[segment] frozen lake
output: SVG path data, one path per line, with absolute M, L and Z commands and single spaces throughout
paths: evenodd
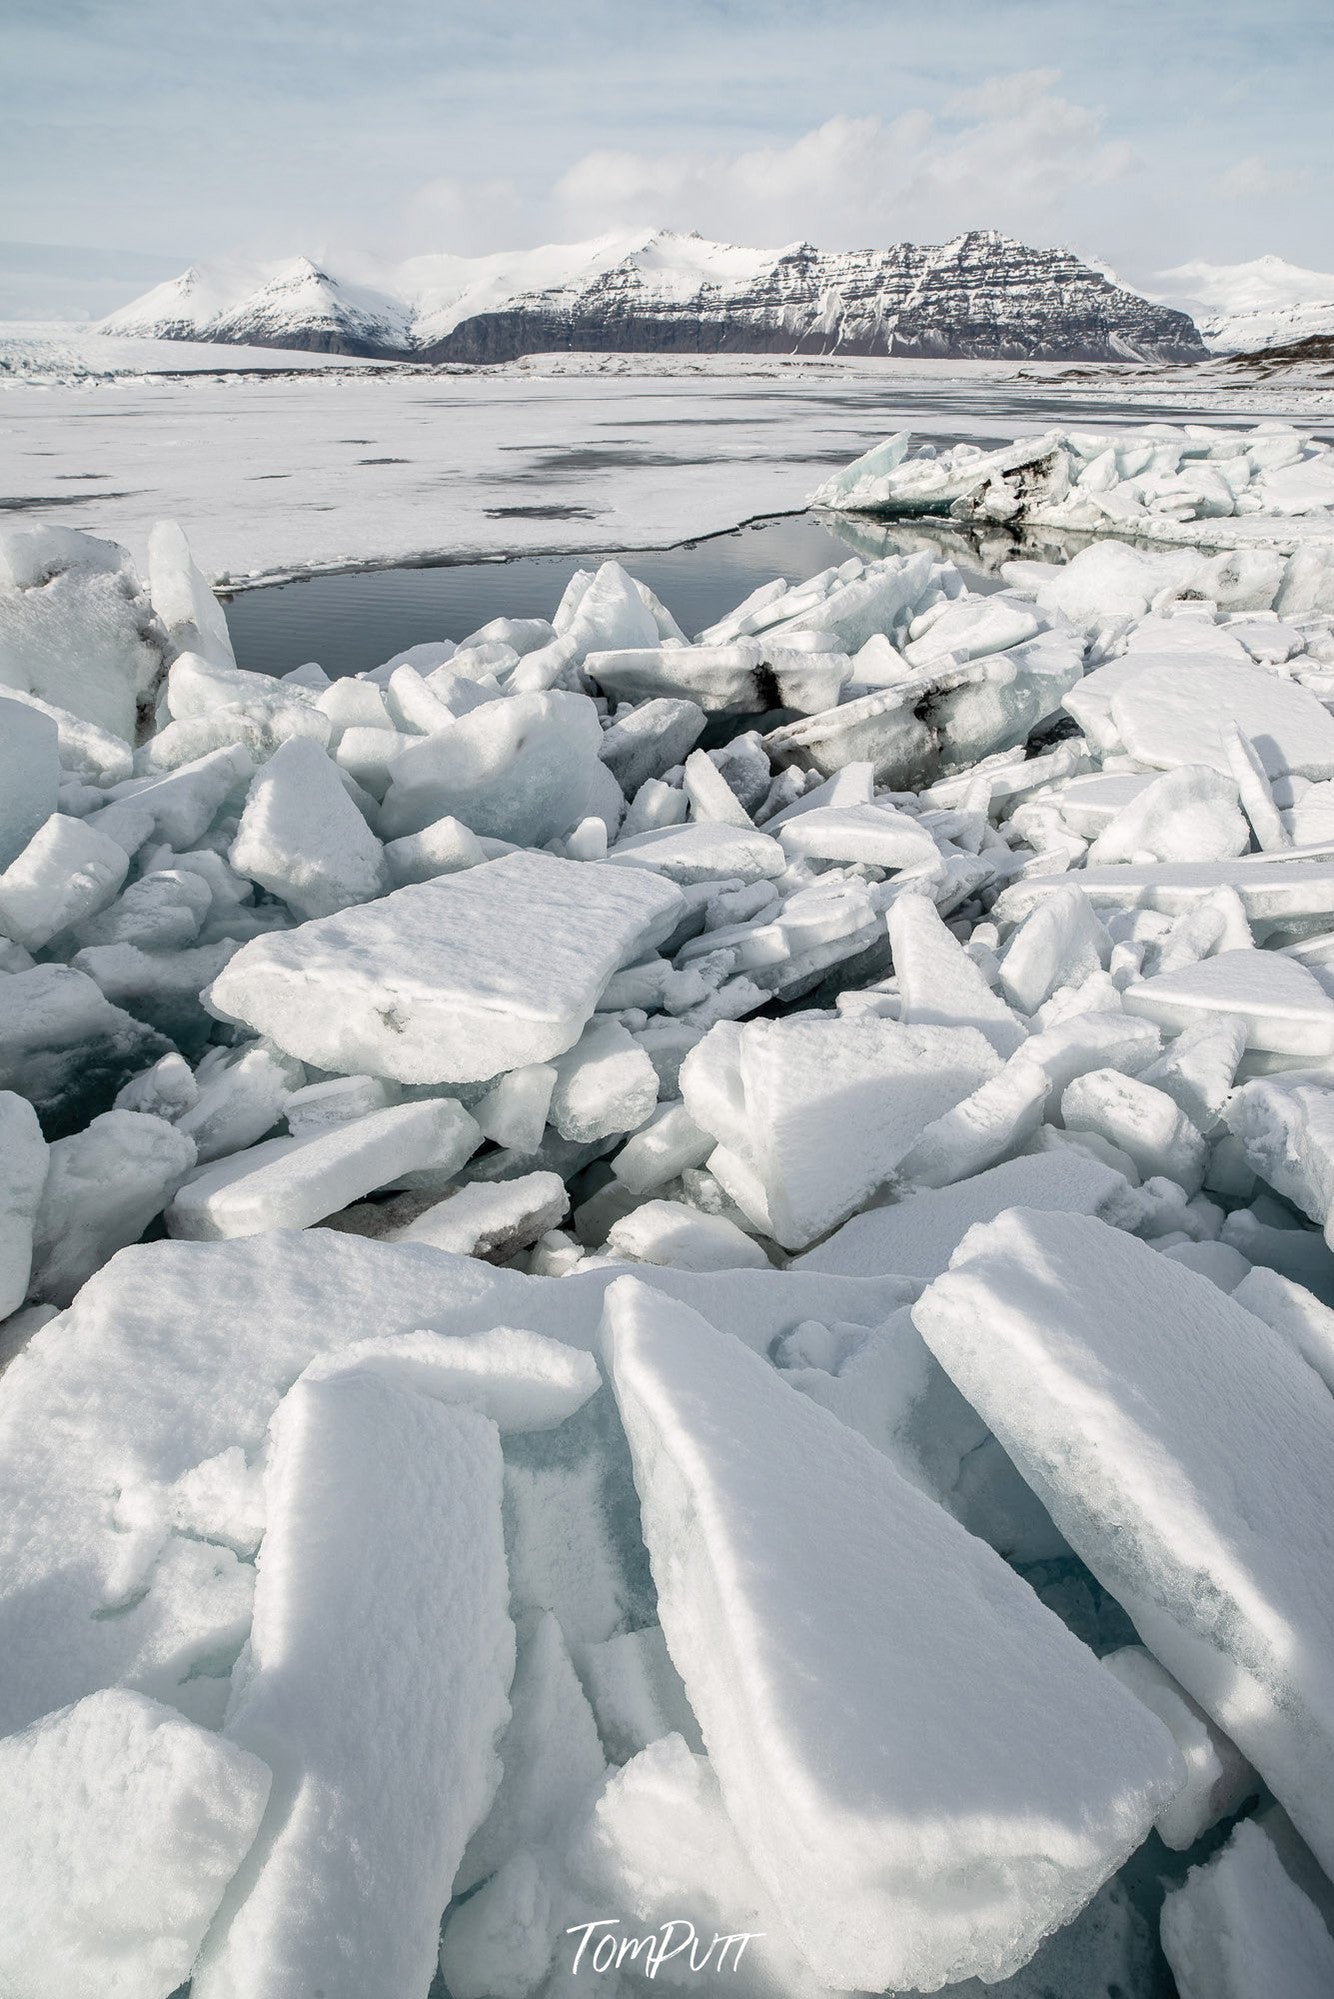
M 6 447 L 0 472 L 0 511 L 111 536 L 143 560 L 152 523 L 165 516 L 179 520 L 209 578 L 236 588 L 318 571 L 429 561 L 658 549 L 799 510 L 826 474 L 899 427 L 940 442 L 997 440 L 1073 423 L 1101 427 L 1160 419 L 1244 424 L 1281 417 L 1324 434 L 1330 422 L 1328 390 L 1229 383 L 1209 369 L 1158 371 L 882 361 L 660 361 L 645 357 L 543 357 L 529 364 L 468 374 L 342 369 L 16 383 L 0 400 Z

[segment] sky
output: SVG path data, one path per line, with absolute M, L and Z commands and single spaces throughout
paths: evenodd
M 733 241 L 778 245 L 805 238 L 829 249 L 942 240 L 966 228 L 996 227 L 1038 244 L 1067 245 L 1149 290 L 1160 271 L 1191 259 L 1230 264 L 1270 252 L 1321 271 L 1334 270 L 1334 206 L 1328 198 L 1334 10 L 1331 0 L 394 0 L 2 0 L 0 29 L 0 314 L 80 316 L 107 310 L 189 263 L 217 257 L 402 257 L 433 249 L 475 253 L 659 224 Z

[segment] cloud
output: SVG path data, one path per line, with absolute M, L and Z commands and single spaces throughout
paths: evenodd
M 1218 184 L 1222 193 L 1232 198 L 1249 199 L 1296 193 L 1309 189 L 1313 184 L 1313 176 L 1307 172 L 1282 172 L 1274 170 L 1262 155 L 1250 154 L 1238 160 L 1222 174 Z
M 587 153 L 559 176 L 544 207 L 550 233 L 579 237 L 651 222 L 744 242 L 784 242 L 802 236 L 833 248 L 885 243 L 907 237 L 933 241 L 971 227 L 996 226 L 1017 234 L 1051 235 L 1075 191 L 1108 186 L 1133 174 L 1139 164 L 1132 147 L 1103 135 L 1104 114 L 1060 96 L 1058 71 L 1037 70 L 987 79 L 952 99 L 940 117 L 918 108 L 894 118 L 834 116 L 786 144 L 731 151 L 640 151 L 601 149 Z

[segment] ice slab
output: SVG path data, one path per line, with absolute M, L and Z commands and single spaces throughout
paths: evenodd
M 561 1053 L 576 1041 L 611 973 L 659 943 L 673 928 L 684 905 L 678 890 L 649 871 L 570 862 L 535 853 L 515 853 L 448 879 L 401 888 L 371 905 L 339 913 L 288 932 L 258 938 L 242 948 L 211 987 L 210 1003 L 222 1016 L 241 1020 L 289 1052 L 330 1071 L 381 1075 L 407 1082 L 478 1081 Z
M 562 692 L 534 692 L 488 702 L 431 735 L 411 741 L 395 762 L 383 809 L 383 827 L 387 839 L 413 834 L 446 814 L 458 819 L 475 833 L 535 847 L 567 833 L 584 816 L 599 766 L 601 731 L 593 704 L 585 696 Z
M 507 1718 L 514 1649 L 501 1522 L 502 1467 L 497 1433 L 487 1418 L 395 1386 L 368 1369 L 293 1387 L 274 1422 L 266 1477 L 268 1516 L 249 1647 L 236 1677 L 225 1737 L 268 1762 L 275 1780 L 260 1838 L 225 1899 L 193 1978 L 196 1999 L 290 1999 L 293 1992 L 357 1993 L 367 1999 L 397 1999 L 430 1986 L 440 1922 L 464 1848 L 491 1803 L 499 1776 L 495 1743 Z
M 1229 737 L 1234 727 L 1249 739 L 1270 779 L 1296 772 L 1318 781 L 1334 775 L 1334 718 L 1311 691 L 1267 669 L 1226 659 L 1181 660 L 1170 655 L 1134 654 L 1135 668 L 1110 695 L 1111 718 L 1127 750 L 1143 763 L 1164 769 L 1183 764 L 1206 764 L 1225 775 L 1230 774 Z
M 233 1525 L 234 1504 L 191 1485 L 196 1470 L 232 1450 L 255 1462 L 277 1401 L 317 1355 L 336 1355 L 368 1337 L 481 1334 L 500 1326 L 529 1328 L 585 1355 L 595 1348 L 602 1296 L 614 1270 L 535 1279 L 440 1250 L 319 1230 L 274 1233 L 213 1243 L 157 1242 L 125 1250 L 86 1284 L 67 1314 L 35 1335 L 4 1373 L 0 1422 L 0 1732 L 22 1727 L 52 1707 L 118 1681 L 178 1703 L 218 1687 L 216 1659 L 232 1657 L 248 1626 L 252 1572 L 232 1550 L 255 1545 Z M 760 1351 L 801 1320 L 825 1316 L 876 1325 L 914 1293 L 901 1279 L 856 1280 L 773 1270 L 698 1274 L 658 1268 L 654 1286 L 693 1304 Z M 484 1353 L 470 1362 L 487 1379 L 487 1407 L 528 1410 L 536 1393 L 527 1361 L 516 1388 Z M 428 1364 L 457 1373 L 463 1360 L 453 1339 Z M 555 1408 L 580 1378 L 558 1374 Z
M 303 737 L 283 743 L 252 783 L 229 859 L 239 874 L 253 880 L 287 903 L 299 919 L 322 917 L 383 894 L 388 883 L 382 845 L 347 792 L 336 767 L 318 743 Z
M 1122 997 L 1126 1010 L 1177 1032 L 1225 1015 L 1245 1023 L 1248 1047 L 1318 1060 L 1334 1054 L 1334 1001 L 1311 971 L 1298 961 L 1276 951 L 1229 950 L 1185 967 L 1128 986 Z
M 482 1140 L 477 1124 L 453 1098 L 393 1106 L 308 1135 L 273 1138 L 204 1166 L 178 1189 L 166 1217 L 169 1234 L 201 1241 L 251 1235 L 279 1228 L 302 1228 L 333 1214 L 375 1189 L 400 1184 L 404 1176 L 429 1168 L 448 1176 L 460 1168 Z
M 81 1129 L 93 1115 L 109 1107 L 117 1092 L 129 1079 L 171 1049 L 164 1037 L 109 1001 L 94 980 L 81 971 L 63 965 L 45 964 L 0 976 L 0 1086 L 32 1101 L 47 1136 L 53 1139 Z
M 684 1680 L 738 1837 L 804 1957 L 830 1985 L 868 1990 L 1007 1976 L 1030 1956 L 1046 1932 L 1076 1913 L 1139 1840 L 1182 1778 L 1178 1754 L 1160 1725 L 1110 1681 L 1092 1657 L 1003 1564 L 843 1424 L 792 1391 L 753 1354 L 630 1279 L 608 1295 L 608 1356 L 632 1455 L 667 1643 Z
M 788 1249 L 804 1248 L 846 1218 L 889 1178 L 924 1126 L 957 1104 L 1000 1067 L 991 1045 L 976 1028 L 908 1026 L 871 1016 L 832 1020 L 812 1015 L 715 1028 L 682 1067 L 685 1108 L 700 1128 L 712 1132 L 726 1152 L 741 1163 L 751 1187 L 727 1186 L 752 1220 Z
M 61 775 L 58 732 L 54 720 L 29 705 L 0 696 L 0 869 L 7 869 L 56 809 Z
M 1243 1756 L 1145 1647 L 1130 1645 L 1104 1656 L 1103 1665 L 1165 1722 L 1180 1750 L 1187 1769 L 1187 1781 L 1159 1815 L 1156 1828 L 1165 1845 L 1177 1851 L 1188 1851 L 1207 1830 L 1232 1813 L 1259 1788 L 1259 1781 Z
M 1334 1532 L 1327 1467 L 1334 1444 L 1334 1401 L 1288 1343 L 1207 1280 L 1095 1219 L 1018 1210 L 969 1234 L 950 1268 L 917 1303 L 913 1317 L 932 1351 L 1003 1444 L 1076 1551 L 1128 1611 L 1147 1646 L 1261 1772 L 1319 1857 L 1334 1858 L 1334 1612 L 1327 1573 Z
M 27 1294 L 32 1261 L 34 1226 L 48 1170 L 48 1151 L 34 1109 L 26 1099 L 8 1091 L 0 1092 L 0 1321 L 22 1305 Z
M 1009 1207 L 1041 1208 L 1057 1212 L 1100 1214 L 1114 1220 L 1128 1191 L 1122 1176 L 1099 1161 L 1069 1152 L 1015 1158 L 949 1187 L 907 1193 L 902 1199 L 853 1216 L 823 1242 L 797 1259 L 796 1268 L 846 1276 L 871 1276 L 893 1271 L 926 1284 L 948 1267 L 952 1254 L 974 1223 L 990 1221 Z
M 110 1688 L 50 1715 L 0 1743 L 0 1805 L 6 1824 L 5 1892 L 0 1917 L 0 1987 L 15 1999 L 165 1999 L 184 1982 L 223 1892 L 255 1838 L 270 1788 L 270 1773 L 261 1760 L 144 1696 Z
M 1250 922 L 1262 936 L 1276 927 L 1315 918 L 1334 923 L 1334 867 L 1327 858 L 1309 858 L 1305 850 L 1291 849 L 1291 859 L 1259 854 L 1230 861 L 1091 866 L 1080 869 L 1077 884 L 1096 909 L 1148 909 L 1174 915 L 1189 911 L 1198 901 L 1222 888 L 1234 889 Z M 1016 921 L 1052 892 L 1070 887 L 1069 875 L 1033 875 L 1002 890 L 992 913 L 999 920 Z M 1313 850 L 1325 857 L 1329 849 Z
M 1226 1846 L 1207 1863 L 1191 1870 L 1182 1885 L 1167 1892 L 1161 1918 L 1162 1944 L 1182 1999 L 1260 1999 L 1260 1995 L 1282 1994 L 1284 1999 L 1324 1999 L 1334 1985 L 1334 1939 L 1315 1905 L 1288 1874 L 1271 1839 L 1258 1823 L 1247 1821 L 1237 1826 Z
M 196 1161 L 195 1141 L 159 1116 L 115 1108 L 92 1120 L 84 1130 L 54 1141 L 34 1226 L 32 1291 L 41 1300 L 67 1306 L 84 1282 L 119 1249 L 137 1240 L 154 1217 L 162 1212 Z
M 121 846 L 83 821 L 57 812 L 47 820 L 0 876 L 0 932 L 32 951 L 42 950 L 57 935 L 104 908 L 114 899 L 128 872 L 129 856 Z

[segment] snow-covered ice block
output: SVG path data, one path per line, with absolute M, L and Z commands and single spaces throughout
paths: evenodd
M 414 833 L 447 814 L 456 818 L 476 833 L 535 847 L 567 833 L 585 815 L 598 770 L 601 733 L 595 708 L 585 696 L 562 692 L 519 694 L 483 705 L 434 734 L 411 742 L 395 763 L 383 810 L 383 830 L 390 839 Z
M 888 911 L 888 929 L 901 1002 L 900 1018 L 908 1025 L 950 1024 L 976 1026 L 1002 1058 L 1012 1055 L 1027 1037 L 1025 1027 L 1001 997 L 994 992 L 977 966 L 944 923 L 929 895 L 915 893 L 898 896 Z
M 197 1160 L 193 1139 L 159 1117 L 115 1108 L 93 1119 L 83 1131 L 56 1140 L 50 1147 L 48 1168 L 34 1226 L 32 1292 L 38 1299 L 68 1306 L 80 1286 L 118 1250 L 136 1240 L 165 1207 Z
M 694 747 L 705 726 L 705 712 L 694 700 L 656 697 L 625 708 L 603 734 L 599 754 L 616 777 L 627 799 L 632 799 L 647 779 L 659 779 L 675 766 L 682 764 Z
M 760 1245 L 726 1216 L 707 1214 L 677 1201 L 648 1200 L 611 1226 L 605 1245 L 609 1254 L 652 1265 L 662 1264 L 697 1271 L 769 1267 L 769 1259 Z
M 394 887 L 430 880 L 480 864 L 488 857 L 476 835 L 458 820 L 447 815 L 418 832 L 387 843 L 384 850 L 386 864 Z
M 940 1188 L 989 1169 L 1018 1150 L 1040 1127 L 1051 1090 L 1050 1077 L 1023 1049 L 958 1103 L 927 1124 L 898 1163 L 896 1174 L 904 1185 Z
M 1067 1151 L 1059 1155 L 1048 1153 L 1014 1158 L 951 1186 L 906 1192 L 900 1199 L 853 1216 L 824 1241 L 796 1260 L 795 1268 L 846 1276 L 871 1276 L 893 1271 L 926 1284 L 945 1270 L 968 1229 L 1015 1206 L 1100 1215 L 1115 1222 L 1124 1205 L 1127 1187 L 1121 1175 L 1096 1160 Z
M 457 1101 L 447 1098 L 393 1106 L 307 1135 L 274 1138 L 204 1166 L 181 1185 L 166 1215 L 169 1234 L 199 1241 L 250 1235 L 281 1228 L 303 1228 L 334 1213 L 377 1188 L 401 1184 L 402 1176 L 430 1168 L 449 1176 L 465 1163 L 480 1142 L 480 1130 Z
M 969 1233 L 950 1268 L 918 1301 L 913 1317 L 932 1351 L 1008 1451 L 1074 1549 L 1129 1613 L 1147 1646 L 1260 1771 L 1325 1865 L 1334 1859 L 1334 1621 L 1326 1553 L 1334 1540 L 1327 1469 L 1334 1447 L 1334 1401 L 1287 1342 L 1205 1279 L 1095 1219 L 1017 1210 Z
M 1096 909 L 1149 909 L 1175 915 L 1186 911 L 1221 888 L 1235 890 L 1249 922 L 1263 934 L 1277 926 L 1320 916 L 1334 922 L 1334 866 L 1326 859 L 1307 859 L 1294 849 L 1292 859 L 1261 855 L 1220 862 L 1174 862 L 1083 867 L 1079 872 L 1078 885 Z M 997 921 L 1016 921 L 1052 893 L 1070 887 L 1069 875 L 1033 875 L 1004 889 L 991 912 Z
M 1129 1156 L 1144 1179 L 1158 1174 L 1177 1182 L 1191 1196 L 1201 1189 L 1209 1153 L 1202 1134 L 1176 1102 L 1164 1092 L 1136 1078 L 1109 1068 L 1098 1068 L 1078 1076 L 1065 1088 L 1060 1100 L 1061 1122 L 1070 1133 L 1092 1132 Z
M 619 1021 L 596 1016 L 587 1025 L 577 1043 L 554 1059 L 556 1077 L 549 1101 L 548 1120 L 562 1138 L 584 1144 L 620 1132 L 637 1130 L 652 1113 L 657 1103 L 658 1076 L 648 1056 Z
M 195 1999 L 288 1999 L 299 1991 L 393 1999 L 428 1989 L 434 1967 L 438 1928 L 464 1848 L 492 1801 L 499 1775 L 495 1743 L 506 1720 L 514 1651 L 501 1523 L 502 1466 L 496 1428 L 483 1416 L 398 1387 L 367 1370 L 294 1386 L 275 1420 L 265 1478 L 269 1509 L 249 1647 L 236 1674 L 225 1738 L 267 1761 L 275 1780 L 260 1837 L 225 1898 L 194 1975 Z
M 1271 1839 L 1258 1823 L 1247 1820 L 1236 1827 L 1226 1846 L 1208 1862 L 1191 1870 L 1183 1884 L 1168 1891 L 1161 1915 L 1161 1941 L 1181 1999 L 1297 1999 L 1325 1999 L 1334 1985 L 1334 1938 L 1317 1908 L 1287 1872 Z
M 555 1278 L 533 1278 L 433 1249 L 311 1229 L 205 1243 L 159 1241 L 125 1250 L 87 1283 L 58 1326 L 37 1333 L 4 1373 L 0 1419 L 0 1731 L 22 1727 L 52 1707 L 114 1682 L 130 1683 L 178 1704 L 219 1688 L 217 1660 L 233 1656 L 249 1625 L 252 1572 L 232 1551 L 235 1533 L 213 1500 L 189 1516 L 203 1542 L 169 1534 L 166 1522 L 132 1534 L 114 1524 L 128 1493 L 177 1489 L 196 1468 L 235 1448 L 255 1463 L 277 1401 L 318 1354 L 335 1354 L 371 1336 L 483 1334 L 499 1326 L 528 1327 L 557 1341 L 570 1362 L 593 1351 L 609 1267 Z M 655 1288 L 685 1300 L 762 1353 L 795 1323 L 819 1316 L 875 1326 L 915 1292 L 899 1278 L 860 1280 L 773 1270 L 700 1274 L 661 1268 L 652 1273 Z M 491 1350 L 470 1362 L 474 1390 L 497 1415 L 498 1362 Z M 518 1386 L 505 1391 L 523 1412 L 533 1405 L 534 1366 L 524 1358 Z M 555 1382 L 561 1396 L 580 1384 L 563 1372 Z M 569 1636 L 606 1638 L 617 1625 L 615 1613 L 605 1629 Z M 448 1363 L 456 1376 L 462 1364 L 453 1338 Z
M 318 743 L 303 737 L 284 742 L 255 777 L 228 857 L 234 869 L 285 901 L 299 919 L 322 917 L 383 894 L 388 883 L 383 848 L 345 788 L 336 767 Z
M 256 1836 L 271 1784 L 263 1761 L 142 1695 L 109 1688 L 48 1716 L 0 1744 L 0 1807 L 5 1823 L 5 1887 L 0 1916 L 0 1987 L 10 1999 L 165 1999 L 188 1979 L 194 1957 L 226 1887 Z
M 392 1234 L 389 1240 L 420 1243 L 461 1254 L 502 1260 L 521 1250 L 558 1225 L 569 1210 L 569 1198 L 559 1174 L 540 1171 L 492 1184 L 476 1181 L 462 1187 Z
M 687 1168 L 703 1165 L 713 1147 L 715 1140 L 696 1125 L 682 1102 L 666 1104 L 654 1118 L 634 1132 L 612 1161 L 612 1172 L 631 1194 L 649 1195 L 679 1176 Z
M 705 1757 L 693 1752 L 681 1733 L 653 1741 L 609 1779 L 567 1847 L 561 1869 L 569 1888 L 556 1909 L 555 1968 L 545 1991 L 573 1999 L 596 1978 L 598 1991 L 606 1987 L 618 1961 L 656 1989 L 727 1991 L 745 1999 L 833 1999 L 788 1934 L 729 1819 L 716 1775 Z
M 1226 659 L 1179 659 L 1169 655 L 1135 654 L 1135 668 L 1110 695 L 1111 716 L 1125 748 L 1142 763 L 1161 768 L 1202 763 L 1228 775 L 1230 730 L 1237 728 L 1249 739 L 1270 779 L 1294 772 L 1318 780 L 1334 776 L 1334 717 L 1308 689 L 1267 669 Z
M 891 1177 L 923 1128 L 966 1097 L 1001 1066 L 982 1033 L 971 1027 L 908 1027 L 873 1016 L 832 1019 L 809 1015 L 716 1028 L 682 1066 L 684 1104 L 697 1125 L 712 1133 L 752 1186 L 739 1187 L 735 1173 L 724 1184 L 753 1221 L 787 1249 L 802 1249 L 845 1219 Z
M 379 1074 L 407 1082 L 480 1081 L 563 1052 L 577 1040 L 610 974 L 665 939 L 685 907 L 678 889 L 647 871 L 571 862 L 536 853 L 515 853 L 444 880 L 402 888 L 379 901 L 246 944 L 212 986 L 209 1004 L 221 1015 L 244 1022 L 292 1054 L 335 1072 Z
M 939 851 L 928 830 L 907 813 L 875 804 L 818 807 L 794 816 L 778 829 L 779 842 L 788 858 L 866 864 L 890 870 L 938 865 Z
M 149 597 L 175 651 L 196 653 L 218 667 L 234 669 L 236 664 L 224 609 L 208 585 L 193 558 L 185 534 L 176 522 L 163 520 L 155 525 L 149 537 Z
M 787 867 L 787 856 L 778 842 L 764 832 L 716 823 L 693 822 L 685 825 L 656 828 L 620 839 L 608 855 L 609 863 L 657 872 L 669 880 L 685 885 L 719 879 L 749 883 L 781 875 Z
M 195 1101 L 174 1120 L 176 1127 L 195 1141 L 200 1166 L 252 1146 L 274 1130 L 306 1074 L 301 1064 L 272 1048 L 251 1043 L 230 1051 L 211 1050 L 195 1072 L 198 1091 Z M 368 1110 L 382 1107 L 383 1098 L 360 1107 Z
M 1169 1727 L 1187 1769 L 1187 1782 L 1160 1814 L 1155 1827 L 1165 1844 L 1176 1851 L 1188 1851 L 1209 1828 L 1234 1812 L 1258 1787 L 1258 1780 L 1247 1761 L 1147 1649 L 1132 1644 L 1104 1656 L 1103 1664 Z
M 1236 1301 L 1284 1336 L 1334 1391 L 1334 1311 L 1299 1283 L 1271 1268 L 1258 1267 L 1248 1270 L 1234 1290 Z
M 58 730 L 52 719 L 34 707 L 0 696 L 0 870 L 7 869 L 56 810 L 61 777 Z
M 502 1435 L 556 1428 L 582 1407 L 601 1385 L 601 1375 L 591 1354 L 566 1345 L 563 1341 L 512 1326 L 492 1325 L 480 1332 L 446 1335 L 424 1330 L 355 1339 L 340 1349 L 315 1356 L 301 1377 L 311 1383 L 372 1366 L 377 1376 L 435 1399 L 472 1408 L 493 1421 Z
M 129 856 L 121 846 L 79 819 L 57 813 L 50 816 L 0 876 L 0 931 L 33 952 L 41 949 L 60 933 L 110 904 L 120 888 L 129 869 Z
M 107 1000 L 97 983 L 83 972 L 64 966 L 46 964 L 0 976 L 0 1086 L 32 1101 L 48 1137 L 58 1137 L 79 1129 L 109 1104 L 123 1084 L 170 1049 L 170 1044 L 159 1034 Z
M 1248 852 L 1251 829 L 1239 806 L 1237 782 L 1204 764 L 1183 763 L 1137 790 L 1133 798 L 1099 831 L 1088 852 L 1093 864 L 1128 862 L 1148 856 L 1169 860 L 1206 861 L 1225 859 Z
M 1274 951 L 1232 950 L 1128 986 L 1122 997 L 1127 1011 L 1155 1021 L 1169 1031 L 1178 1032 L 1203 1021 L 1229 1015 L 1245 1024 L 1248 1048 L 1319 1059 L 1334 1055 L 1334 1001 L 1311 971 L 1295 959 Z
M 1228 1127 L 1243 1145 L 1248 1163 L 1262 1179 L 1325 1229 L 1329 1240 L 1331 1210 L 1334 1206 L 1334 1074 L 1308 1079 L 1299 1071 L 1290 1078 L 1280 1076 L 1253 1079 L 1232 1094 L 1224 1111 Z
M 1105 931 L 1079 886 L 1054 890 L 1024 917 L 1000 960 L 999 981 L 1010 1004 L 1025 1014 L 1035 1013 L 1042 1002 L 1063 985 L 1075 984 L 1105 968 L 1111 947 Z
M 32 1261 L 34 1226 L 48 1170 L 48 1150 L 33 1106 L 24 1098 L 8 1091 L 0 1092 L 0 1320 L 16 1310 L 27 1296 Z
M 62 527 L 7 528 L 0 537 L 0 685 L 62 707 L 128 743 L 134 742 L 139 713 L 149 710 L 163 670 L 163 655 L 151 605 L 125 550 L 113 543 Z
M 638 1283 L 626 1280 L 607 1296 L 607 1349 L 631 1450 L 664 1632 L 701 1726 L 731 1820 L 788 1933 L 819 1976 L 838 1988 L 935 1987 L 967 1976 L 1000 1979 L 1024 1964 L 1046 1932 L 1073 1916 L 1138 1843 L 1183 1777 L 1168 1733 L 1104 1673 L 1089 1653 L 1002 1563 L 843 1424 L 789 1389 L 756 1355 Z

